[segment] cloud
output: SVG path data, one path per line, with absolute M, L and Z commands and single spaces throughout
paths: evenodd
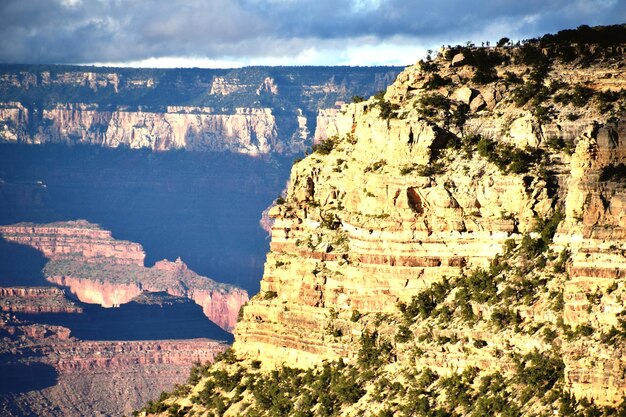
M 532 37 L 584 24 L 611 24 L 626 21 L 626 2 L 618 0 L 529 0 L 525 1 L 497 0 L 474 1 L 462 0 L 323 0 L 307 1 L 285 0 L 102 0 L 59 0 L 42 2 L 37 0 L 1 0 L 0 9 L 0 62 L 47 63 L 107 63 L 178 62 L 226 62 L 240 65 L 275 62 L 305 64 L 353 64 L 413 62 L 418 57 L 401 54 L 418 53 L 445 44 L 499 39 L 502 35 L 515 39 Z

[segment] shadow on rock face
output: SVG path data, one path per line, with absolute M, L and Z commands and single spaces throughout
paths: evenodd
M 151 293 L 147 300 L 132 301 L 117 308 L 105 308 L 93 304 L 79 303 L 84 310 L 83 314 L 63 313 L 49 313 L 35 314 L 15 313 L 20 318 L 50 325 L 59 325 L 70 328 L 72 335 L 82 340 L 149 340 L 207 338 L 232 342 L 234 336 L 220 328 L 205 316 L 200 306 L 185 298 L 173 297 L 163 293 Z M 159 296 L 163 298 L 163 302 L 156 300 Z
M 58 374 L 54 367 L 39 362 L 29 363 L 8 362 L 6 363 L 0 363 L 0 374 L 3 376 L 0 379 L 0 395 L 22 393 L 35 390 L 41 390 L 53 386 L 57 383 L 57 378 Z
M 28 246 L 10 242 L 0 237 L 0 286 L 50 286 L 43 274 L 43 269 L 47 260 L 40 251 Z

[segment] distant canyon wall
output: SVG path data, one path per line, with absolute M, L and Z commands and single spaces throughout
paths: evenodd
M 291 154 L 303 151 L 306 145 L 303 140 L 307 138 L 305 121 L 303 132 L 295 132 L 286 139 L 280 140 L 277 122 L 271 108 L 236 108 L 233 114 L 215 114 L 211 108 L 181 107 L 167 108 L 165 112 L 131 111 L 120 109 L 112 111 L 100 110 L 96 105 L 64 103 L 41 111 L 41 123 L 34 122 L 33 113 L 38 111 L 24 107 L 21 103 L 5 103 L 0 112 L 0 123 L 4 123 L 4 129 L 0 131 L 0 137 L 6 141 L 36 144 L 48 143 L 73 144 L 89 144 L 110 147 L 126 146 L 130 148 L 148 148 L 158 151 L 181 149 L 196 151 L 228 151 L 253 155 L 273 153 Z
M 190 365 L 195 362 L 204 363 L 214 360 L 215 356 L 228 348 L 227 344 L 206 339 L 143 341 L 82 341 L 70 336 L 70 331 L 66 327 L 32 324 L 16 321 L 3 314 L 0 323 L 0 337 L 6 349 L 14 349 L 20 353 L 18 362 L 17 356 L 5 355 L 0 362 L 0 366 L 20 366 L 32 368 L 42 364 L 54 368 L 56 382 L 52 385 L 38 390 L 0 394 L 0 414 L 10 416 L 35 414 L 54 416 L 109 415 L 129 414 L 134 409 L 151 399 L 156 399 L 162 391 L 169 390 L 186 379 Z
M 189 298 L 202 307 L 204 313 L 208 318 L 226 331 L 232 331 L 236 323 L 240 307 L 249 299 L 245 290 L 226 284 L 221 284 L 193 272 L 178 258 L 174 263 L 166 260 L 157 262 L 152 268 L 145 268 L 144 263 L 145 253 L 141 244 L 114 239 L 110 232 L 83 220 L 42 224 L 23 223 L 7 226 L 0 226 L 0 236 L 8 241 L 30 246 L 42 252 L 50 261 L 43 270 L 48 281 L 67 288 L 82 302 L 97 304 L 107 307 L 114 307 L 127 303 L 143 292 L 166 292 L 172 295 Z
M 245 68 L 234 70 L 132 70 L 104 68 L 88 70 L 78 67 L 0 65 L 0 141 L 30 143 L 90 144 L 109 147 L 149 148 L 158 151 L 181 149 L 196 151 L 226 151 L 254 155 L 276 154 L 287 155 L 301 153 L 327 132 L 325 123 L 318 129 L 319 120 L 355 95 L 367 96 L 387 87 L 399 72 L 399 67 L 353 68 L 349 67 Z
M 83 309 L 71 301 L 65 298 L 65 290 L 54 287 L 0 287 L 0 310 L 4 312 L 37 313 L 82 313 Z

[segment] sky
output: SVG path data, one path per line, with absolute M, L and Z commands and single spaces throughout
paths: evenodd
M 155 67 L 236 67 L 252 65 L 407 65 L 423 58 L 429 49 L 436 50 L 443 45 L 464 44 L 469 41 L 479 44 L 485 41 L 495 42 L 502 37 L 521 40 L 580 26 L 626 23 L 626 0 L 301 0 L 0 0 L 0 63 L 44 63 Z

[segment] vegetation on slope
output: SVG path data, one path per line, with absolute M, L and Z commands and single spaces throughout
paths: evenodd
M 576 399 L 571 393 L 564 359 L 576 360 L 583 346 L 592 346 L 612 357 L 619 357 L 626 335 L 626 321 L 620 319 L 617 326 L 594 323 L 567 324 L 564 313 L 564 286 L 568 279 L 569 252 L 554 246 L 552 240 L 562 217 L 563 201 L 556 197 L 545 218 L 534 218 L 534 228 L 518 233 L 504 244 L 504 252 L 484 268 L 462 267 L 460 275 L 445 277 L 419 292 L 409 301 L 399 303 L 393 313 L 352 312 L 348 320 L 331 313 L 326 327 L 329 337 L 352 344 L 353 336 L 359 340 L 358 354 L 343 360 L 327 362 L 310 369 L 274 368 L 259 361 L 241 360 L 231 351 L 213 365 L 196 365 L 188 382 L 136 414 L 186 415 L 311 416 L 619 416 L 626 415 L 626 402 L 604 407 L 584 398 Z M 548 169 L 551 158 L 563 158 L 572 152 L 572 144 L 561 138 L 547 138 L 540 146 L 524 149 L 476 132 L 463 132 L 467 120 L 480 113 L 439 89 L 456 83 L 476 86 L 500 81 L 512 87 L 507 106 L 530 112 L 537 123 L 548 124 L 561 112 L 593 103 L 600 112 L 607 100 L 604 93 L 588 90 L 586 86 L 571 86 L 548 82 L 553 62 L 568 62 L 572 39 L 589 40 L 598 33 L 623 33 L 624 27 L 588 30 L 584 26 L 577 31 L 526 42 L 510 54 L 459 46 L 441 58 L 450 61 L 462 53 L 473 76 L 456 81 L 446 76 L 431 77 L 419 94 L 408 94 L 400 106 L 383 93 L 368 101 L 388 123 L 411 112 L 451 133 L 434 148 L 431 164 L 398 167 L 402 176 L 413 173 L 443 181 L 446 170 L 469 168 L 458 162 L 479 157 L 480 178 L 487 170 L 521 179 L 528 188 L 537 187 L 554 194 L 556 175 Z M 322 163 L 337 157 L 334 172 L 341 173 L 347 164 L 343 147 L 358 137 L 335 138 L 316 146 L 313 157 Z M 604 309 L 603 299 L 618 289 L 617 285 L 587 295 L 587 313 Z M 594 60 L 617 60 L 606 50 L 589 51 L 577 60 L 577 69 Z M 321 213 L 320 229 L 336 230 L 336 217 L 324 215 L 320 202 L 310 201 L 309 207 Z M 391 170 L 385 159 L 372 160 L 362 172 L 380 175 Z M 610 114 L 624 112 L 626 97 L 623 92 L 610 96 Z M 602 181 L 622 179 L 622 165 L 603 171 Z M 506 74 L 501 66 L 510 60 L 529 71 Z M 441 62 L 428 60 L 420 64 L 422 71 L 436 73 Z M 277 302 L 281 299 L 276 291 L 265 292 L 266 302 Z M 300 242 L 303 248 L 316 249 L 314 242 Z M 546 60 L 542 47 L 554 47 Z M 343 330 L 345 321 L 351 322 L 351 334 Z M 463 217 L 481 217 L 479 213 L 463 213 Z M 503 212 L 501 220 L 516 221 Z
M 562 283 L 567 277 L 561 265 L 568 260 L 566 254 L 557 255 L 548 248 L 560 217 L 558 212 L 553 218 L 538 222 L 535 237 L 528 235 L 518 242 L 510 241 L 506 253 L 494 260 L 488 269 L 467 270 L 462 276 L 437 282 L 416 296 L 408 304 L 400 303 L 396 314 L 356 314 L 356 320 L 364 324 L 358 355 L 353 364 L 343 361 L 325 362 L 317 367 L 305 370 L 286 367 L 268 370 L 259 361 L 239 360 L 231 350 L 220 357 L 216 363 L 193 366 L 187 385 L 178 386 L 172 393 L 164 393 L 158 401 L 152 402 L 135 414 L 186 415 L 205 415 L 286 416 L 488 416 L 558 415 L 563 416 L 620 416 L 626 414 L 626 402 L 616 407 L 597 406 L 592 401 L 574 399 L 565 386 L 562 341 L 576 338 L 614 344 L 625 332 L 617 330 L 604 334 L 586 325 L 573 329 L 559 321 L 553 322 L 534 319 L 529 314 L 539 306 L 546 306 L 556 314 L 562 310 Z M 469 365 L 451 373 L 423 366 L 420 358 L 438 351 L 470 353 L 477 357 L 483 351 L 498 357 L 498 364 L 484 369 Z M 526 351 L 498 351 L 496 339 L 539 338 L 544 343 Z M 473 328 L 472 337 L 463 329 Z M 486 335 L 486 341 L 477 335 Z

